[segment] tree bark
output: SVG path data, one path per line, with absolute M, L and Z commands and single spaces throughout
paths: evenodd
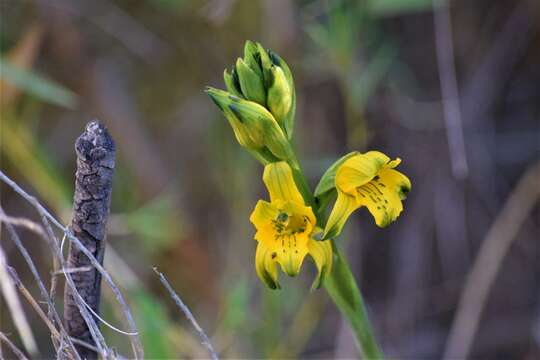
M 73 233 L 102 265 L 105 250 L 106 230 L 107 220 L 109 216 L 115 160 L 115 145 L 106 128 L 100 122 L 95 121 L 88 124 L 84 133 L 76 140 L 75 147 L 77 158 L 77 165 L 73 212 L 71 226 Z M 84 300 L 95 313 L 99 315 L 99 307 L 101 288 L 101 274 L 91 266 L 91 262 L 77 247 L 70 244 L 68 259 L 68 265 L 70 269 L 85 267 L 90 267 L 90 270 L 75 271 L 71 275 L 77 290 Z M 73 297 L 73 290 L 66 286 L 64 296 L 64 319 L 66 330 L 70 336 L 94 345 L 96 345 Z M 97 354 L 86 347 L 75 345 L 82 359 L 97 359 Z

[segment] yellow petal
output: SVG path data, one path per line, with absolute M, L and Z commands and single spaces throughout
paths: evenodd
M 261 200 L 259 200 L 256 205 L 256 206 L 251 215 L 250 218 L 251 223 L 258 229 L 262 228 L 267 225 L 273 220 L 275 220 L 278 214 L 278 209 L 268 202 Z
M 337 199 L 327 222 L 324 232 L 323 239 L 333 238 L 339 235 L 346 221 L 352 212 L 360 206 L 357 203 L 356 198 L 347 194 L 343 192 L 338 189 L 337 194 L 338 192 Z
M 388 157 L 382 153 L 377 151 L 371 151 L 364 154 L 360 154 L 353 156 L 345 161 L 338 170 L 336 174 L 336 185 L 340 190 L 354 196 L 356 188 L 365 184 L 375 177 L 381 168 L 391 160 Z
M 259 277 L 269 288 L 274 289 L 279 289 L 280 285 L 278 281 L 278 274 L 276 265 L 276 261 L 272 257 L 272 251 L 268 248 L 260 241 L 257 246 L 256 253 L 256 257 L 255 261 L 256 271 Z
M 285 236 L 275 240 L 276 243 L 275 252 L 271 255 L 276 254 L 276 260 L 281 266 L 282 270 L 290 276 L 296 276 L 299 272 L 304 259 L 308 252 L 308 243 L 309 237 L 307 233 Z
M 403 209 L 402 201 L 411 188 L 410 180 L 403 174 L 395 169 L 383 168 L 373 180 L 357 189 L 357 201 L 360 206 L 366 206 L 375 219 L 376 224 L 380 227 L 385 227 L 395 220 L 399 215 Z
M 312 285 L 312 289 L 318 289 L 322 284 L 327 274 L 331 273 L 333 256 L 331 240 L 321 241 L 317 241 L 310 239 L 308 245 L 309 253 L 313 259 L 317 268 L 318 272 L 317 276 Z
M 278 200 L 289 201 L 300 204 L 304 204 L 304 201 L 295 183 L 290 166 L 286 162 L 282 161 L 269 164 L 265 166 L 263 177 L 263 180 L 269 192 L 270 196 L 271 202 Z

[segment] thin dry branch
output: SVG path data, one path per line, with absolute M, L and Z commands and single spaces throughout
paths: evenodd
M 444 357 L 446 359 L 467 358 L 476 333 L 478 328 L 480 318 L 488 296 L 504 258 L 522 225 L 540 198 L 540 161 L 527 170 L 509 196 L 502 209 L 489 230 L 482 244 L 465 284 L 446 346 Z
M 108 273 L 92 254 L 82 244 L 72 233 L 69 229 L 64 226 L 42 206 L 36 198 L 30 195 L 0 170 L 0 179 L 26 200 L 38 211 L 47 234 L 45 238 L 55 257 L 60 263 L 63 268 L 67 268 L 60 249 L 58 240 L 55 235 L 52 229 L 51 224 L 62 231 L 68 240 L 75 244 L 90 260 L 91 263 L 100 273 L 113 292 L 117 301 L 119 302 L 130 332 L 132 334 L 129 338 L 136 358 L 140 359 L 144 357 L 143 349 L 133 317 L 125 300 L 121 292 L 112 280 L 111 276 Z M 106 358 L 113 354 L 103 345 L 104 341 L 98 328 L 98 333 L 92 334 L 97 340 L 97 346 L 100 350 L 101 355 Z M 86 310 L 84 303 L 77 295 L 75 300 L 79 301 L 80 310 L 86 315 L 89 322 L 95 324 L 93 318 Z M 69 273 L 65 275 L 69 286 L 76 289 Z M 92 328 L 97 328 L 93 325 Z
M 213 360 L 220 360 L 212 345 L 208 337 L 204 331 L 200 326 L 195 318 L 189 309 L 174 290 L 163 274 L 154 267 L 153 269 L 160 279 L 161 282 L 165 287 L 176 304 L 193 326 L 201 339 L 201 343 L 206 347 L 210 354 L 210 355 Z
M 41 295 L 42 301 L 46 301 L 48 308 L 48 319 L 56 326 L 58 326 L 61 337 L 61 342 L 66 339 L 70 354 L 76 358 L 74 359 L 80 359 L 71 340 L 69 338 L 64 328 L 60 317 L 54 305 L 54 301 L 49 295 L 38 271 L 32 259 L 15 230 L 13 225 L 22 226 L 38 235 L 48 243 L 49 241 L 45 232 L 42 226 L 29 220 L 23 221 L 11 221 L 14 219 L 18 219 L 6 215 L 2 207 L 0 205 L 0 222 L 5 222 L 8 233 L 26 262 L 35 280 Z M 53 340 L 53 344 L 57 353 L 59 350 L 59 343 Z
M 47 326 L 53 337 L 60 339 L 61 337 L 60 333 L 44 312 L 41 307 L 21 281 L 17 273 L 13 267 L 8 267 L 7 269 L 12 282 L 17 288 L 21 294 L 27 301 L 42 320 Z
M 0 340 L 1 340 L 6 343 L 12 352 L 16 355 L 18 359 L 23 360 L 28 360 L 28 359 L 24 353 L 14 345 L 4 333 L 0 331 Z

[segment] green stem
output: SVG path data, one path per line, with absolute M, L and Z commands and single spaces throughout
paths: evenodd
M 333 241 L 333 250 L 335 254 L 331 273 L 324 279 L 324 285 L 331 298 L 337 307 L 350 324 L 355 334 L 358 346 L 366 359 L 383 359 L 384 356 L 374 336 L 373 329 L 368 317 L 363 297 L 356 282 L 353 274 L 347 261 Z M 297 158 L 292 158 L 291 165 L 295 179 L 305 200 L 314 210 L 318 215 L 320 209 L 316 206 L 314 197 L 309 187 Z
M 370 322 L 368 316 L 363 298 L 352 273 L 349 265 L 343 255 L 335 246 L 333 246 L 335 254 L 332 273 L 324 280 L 324 285 L 331 298 L 343 315 L 348 321 L 354 332 L 358 344 L 363 354 L 366 359 L 383 359 L 384 356 L 374 336 L 372 327 Z

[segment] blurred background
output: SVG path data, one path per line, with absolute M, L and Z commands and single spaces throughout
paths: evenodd
M 248 219 L 257 200 L 268 197 L 261 181 L 262 167 L 237 144 L 229 125 L 203 91 L 206 85 L 224 88 L 222 74 L 242 53 L 245 39 L 259 41 L 285 58 L 295 77 L 297 95 L 296 146 L 312 187 L 332 161 L 346 152 L 376 149 L 403 160 L 400 170 L 410 177 L 413 187 L 400 218 L 385 230 L 377 228 L 365 208 L 353 215 L 338 243 L 346 252 L 365 296 L 376 333 L 388 357 L 407 359 L 461 358 L 464 346 L 472 359 L 540 359 L 540 226 L 537 190 L 518 186 L 519 180 L 540 159 L 540 5 L 539 1 L 323 0 L 1 0 L 0 169 L 37 197 L 67 225 L 70 219 L 75 167 L 74 142 L 88 121 L 98 117 L 109 129 L 118 146 L 106 264 L 128 298 L 141 333 L 147 358 L 199 358 L 208 356 L 192 328 L 167 295 L 151 268 L 157 265 L 191 309 L 223 358 L 359 358 L 352 334 L 324 290 L 309 292 L 315 269 L 307 260 L 299 279 L 282 276 L 283 290 L 271 292 L 259 281 L 254 271 L 255 233 Z M 455 319 L 463 304 L 460 300 L 468 279 L 472 290 L 489 283 L 486 300 L 477 310 L 479 328 L 470 336 Z M 19 233 L 47 281 L 53 258 L 43 241 L 23 229 Z M 2 184 L 1 203 L 7 214 L 40 220 L 28 204 Z M 55 356 L 47 328 L 29 306 L 25 308 L 43 358 Z M 1 240 L 9 260 L 33 294 L 39 294 L 14 244 L 3 232 Z M 479 264 L 478 273 L 499 269 L 492 284 L 482 276 L 469 278 L 480 250 L 492 238 L 495 249 Z M 103 287 L 102 316 L 115 324 L 122 323 L 113 294 Z M 127 355 L 130 347 L 124 336 L 102 326 L 108 342 Z M 0 328 L 20 344 L 9 313 L 0 302 Z M 517 208 L 504 205 L 512 195 Z

